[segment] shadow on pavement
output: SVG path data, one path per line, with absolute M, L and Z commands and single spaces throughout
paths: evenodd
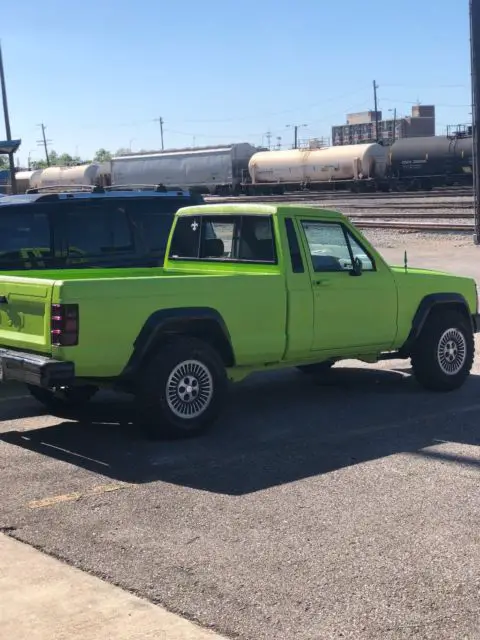
M 223 494 L 241 495 L 401 452 L 415 452 L 444 440 L 480 445 L 480 424 L 475 418 L 480 412 L 480 377 L 472 375 L 462 389 L 452 393 L 438 394 L 422 391 L 405 371 L 342 367 L 333 370 L 332 377 L 318 384 L 299 372 L 287 371 L 253 377 L 233 389 L 228 410 L 214 430 L 204 437 L 188 441 L 167 442 L 146 440 L 133 425 L 133 404 L 121 401 L 93 402 L 86 413 L 76 416 L 77 422 L 66 422 L 42 428 L 3 433 L 0 437 L 3 441 L 83 468 L 119 481 L 138 483 L 162 481 Z

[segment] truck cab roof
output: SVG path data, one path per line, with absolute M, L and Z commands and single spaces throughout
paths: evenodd
M 221 204 L 207 204 L 184 207 L 178 210 L 177 216 L 183 216 L 216 215 L 224 217 L 229 215 L 233 216 L 244 215 L 267 215 L 279 217 L 287 217 L 312 214 L 330 219 L 342 220 L 346 218 L 341 212 L 322 208 L 305 205 L 275 204 L 247 204 L 243 203 Z

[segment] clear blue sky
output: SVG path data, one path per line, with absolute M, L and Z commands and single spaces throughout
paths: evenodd
M 159 125 L 153 119 L 164 116 L 166 147 L 198 145 L 247 140 L 258 145 L 268 130 L 290 145 L 292 136 L 285 124 L 309 124 L 301 137 L 330 136 L 330 125 L 343 123 L 347 112 L 373 108 L 372 79 L 378 82 L 379 109 L 397 108 L 398 114 L 409 114 L 412 103 L 437 104 L 438 134 L 448 124 L 469 120 L 470 78 L 468 0 L 403 0 L 397 3 L 378 0 L 221 0 L 187 1 L 147 0 L 83 0 L 79 2 L 23 0 L 19 4 L 2 2 L 0 31 L 8 89 L 12 134 L 23 139 L 20 156 L 24 163 L 30 150 L 34 159 L 40 157 L 38 123 L 45 122 L 54 150 L 89 157 L 101 146 L 114 151 L 120 147 L 155 148 L 160 146 Z

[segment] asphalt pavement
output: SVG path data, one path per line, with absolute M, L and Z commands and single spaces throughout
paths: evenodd
M 5 388 L 0 396 L 0 464 L 3 492 L 0 502 L 0 529 L 9 535 L 229 637 L 253 640 L 327 640 L 480 639 L 480 492 L 480 354 L 471 377 L 460 391 L 440 395 L 421 390 L 410 376 L 409 362 L 395 361 L 372 367 L 350 362 L 334 369 L 332 377 L 320 385 L 295 370 L 251 377 L 232 391 L 228 412 L 210 435 L 190 442 L 150 442 L 135 430 L 129 399 L 104 395 L 74 421 L 44 415 L 38 404 L 19 387 Z M 425 267 L 437 258 L 422 254 Z M 476 253 L 464 254 L 464 260 L 474 260 Z M 470 272 L 480 276 L 476 263 Z

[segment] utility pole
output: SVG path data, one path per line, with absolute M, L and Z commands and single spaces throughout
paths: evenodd
M 46 127 L 43 123 L 42 123 L 37 126 L 41 127 L 42 131 L 42 140 L 38 140 L 37 142 L 39 145 L 44 147 L 46 162 L 47 162 L 47 166 L 50 167 L 50 160 L 48 152 L 48 142 L 50 142 L 51 141 L 47 141 L 45 133 Z
M 8 143 L 12 140 L 11 135 L 11 131 L 9 117 L 7 97 L 6 86 L 3 62 L 2 50 L 0 45 L 0 77 L 2 96 L 6 135 Z M 17 192 L 15 171 L 14 156 L 13 150 L 8 153 L 9 161 L 10 181 L 12 194 L 16 194 Z
M 298 129 L 301 128 L 309 126 L 306 124 L 302 124 L 300 125 L 286 125 L 288 129 L 289 128 L 293 127 L 294 131 L 294 143 L 293 148 L 296 149 L 298 148 Z
M 377 86 L 375 79 L 373 82 L 374 101 L 375 119 L 375 137 L 377 144 L 379 140 L 379 124 L 378 111 L 377 98 L 377 94 L 378 84 Z
M 159 122 L 161 139 L 161 146 L 162 152 L 164 149 L 164 138 L 163 127 L 164 121 L 162 117 L 161 117 L 154 119 L 154 121 Z
M 396 132 L 397 112 L 396 108 L 395 108 L 387 110 L 390 112 L 393 112 L 393 116 L 392 135 L 392 144 L 395 143 L 396 137 Z
M 480 0 L 470 0 L 470 33 L 471 67 L 472 103 L 472 125 L 473 147 L 473 175 L 474 197 L 474 223 L 475 227 L 474 238 L 474 244 L 480 245 L 480 135 L 480 26 Z
M 267 131 L 265 135 L 265 136 L 267 140 L 267 145 L 269 150 L 271 150 L 271 143 L 272 133 L 269 131 Z

